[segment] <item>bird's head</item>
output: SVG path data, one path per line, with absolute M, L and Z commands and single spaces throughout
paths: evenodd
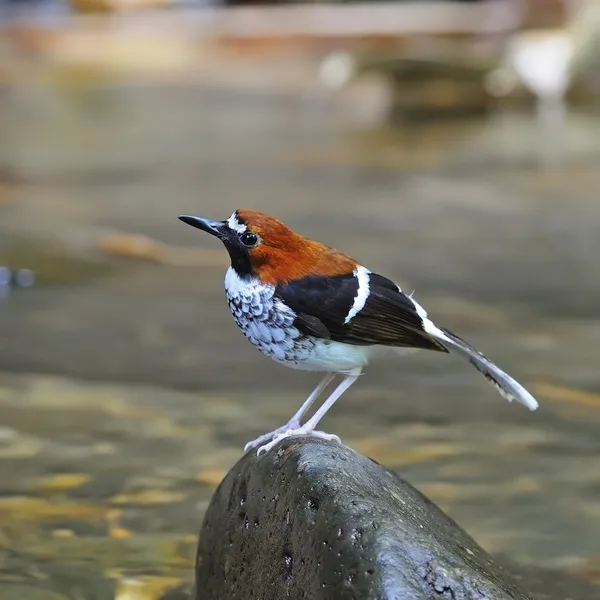
M 332 275 L 354 271 L 357 265 L 356 261 L 336 250 L 318 242 L 307 239 L 291 230 L 288 226 L 272 216 L 250 209 L 238 209 L 225 221 L 214 221 L 190 215 L 181 215 L 179 219 L 220 239 L 229 253 L 232 266 L 240 276 L 255 276 L 265 283 L 275 285 L 303 277 L 310 274 L 321 275 Z

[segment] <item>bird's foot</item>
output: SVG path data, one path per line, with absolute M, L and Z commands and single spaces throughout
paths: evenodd
M 289 437 L 301 435 L 311 435 L 326 440 L 334 441 L 341 443 L 340 438 L 336 435 L 327 433 L 323 431 L 315 430 L 303 426 L 293 429 L 287 429 L 281 432 L 271 434 L 267 434 L 272 438 L 270 442 L 259 447 L 257 451 L 257 456 L 260 456 L 273 448 L 281 441 Z
M 265 442 L 268 442 L 284 432 L 291 430 L 298 430 L 301 426 L 299 421 L 291 421 L 286 424 L 278 428 L 271 432 L 266 433 L 253 440 L 248 442 L 244 447 L 244 452 L 247 452 L 249 449 L 258 447 Z

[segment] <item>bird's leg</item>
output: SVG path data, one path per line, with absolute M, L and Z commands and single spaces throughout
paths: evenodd
M 332 406 L 351 385 L 355 382 L 359 375 L 356 374 L 352 375 L 347 375 L 310 419 L 303 425 L 297 428 L 286 430 L 278 434 L 268 443 L 258 448 L 257 453 L 258 456 L 267 452 L 285 438 L 297 435 L 312 435 L 322 439 L 340 441 L 339 437 L 333 434 L 329 434 L 322 431 L 316 431 L 315 428 L 318 423 Z
M 294 430 L 300 428 L 300 420 L 313 403 L 321 394 L 324 390 L 335 377 L 336 373 L 327 373 L 325 376 L 297 411 L 286 424 L 278 428 L 272 432 L 266 433 L 247 443 L 244 448 L 245 451 L 258 446 L 264 442 L 272 439 L 281 433 L 290 430 Z

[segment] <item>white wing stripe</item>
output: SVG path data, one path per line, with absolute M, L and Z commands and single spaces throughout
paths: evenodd
M 347 324 L 364 308 L 370 292 L 370 271 L 362 266 L 358 266 L 353 273 L 358 281 L 358 290 L 352 306 L 348 314 L 345 319 L 344 323 Z

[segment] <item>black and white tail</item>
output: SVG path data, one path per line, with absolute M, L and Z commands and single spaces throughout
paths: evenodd
M 494 364 L 479 351 L 475 348 L 451 332 L 446 329 L 440 328 L 444 336 L 434 335 L 449 351 L 457 353 L 465 358 L 496 387 L 501 396 L 510 402 L 516 401 L 533 411 L 538 407 L 538 403 L 535 399 L 524 387 Z
M 478 350 L 448 330 L 437 326 L 429 319 L 425 310 L 415 300 L 411 298 L 423 323 L 424 330 L 444 346 L 449 351 L 457 354 L 465 358 L 494 385 L 502 397 L 510 402 L 515 401 L 532 410 L 538 409 L 538 402 L 524 387 L 493 363 Z

